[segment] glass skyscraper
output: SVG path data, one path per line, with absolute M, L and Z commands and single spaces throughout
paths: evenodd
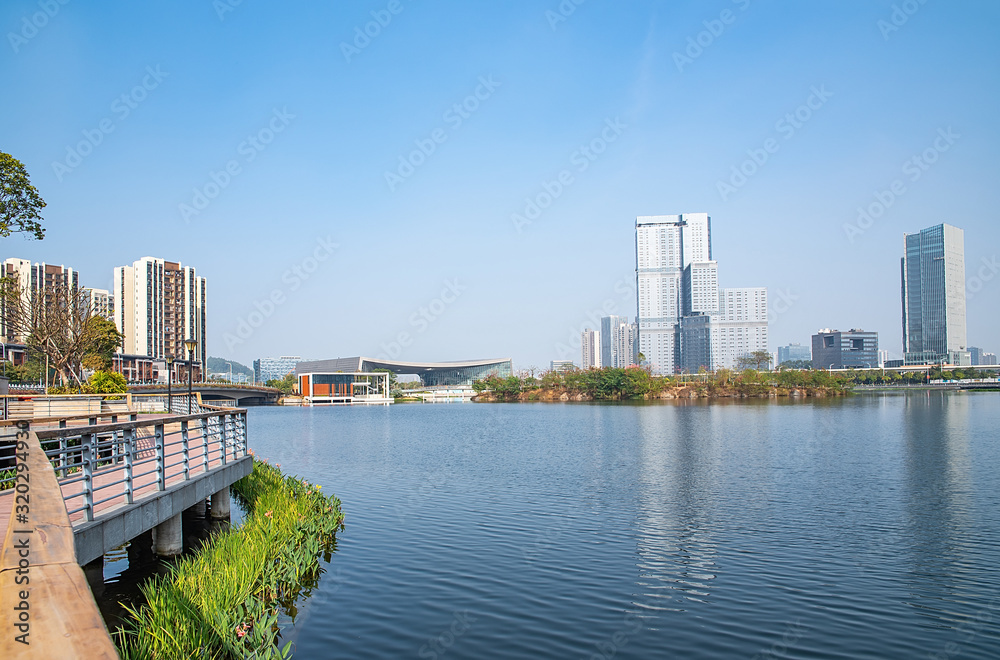
M 925 364 L 944 362 L 961 365 L 969 364 L 967 345 L 964 246 L 964 231 L 944 223 L 913 234 L 904 234 L 904 255 L 901 262 L 904 360 L 905 364 Z

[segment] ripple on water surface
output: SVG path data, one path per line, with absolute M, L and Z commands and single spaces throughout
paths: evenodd
M 782 404 L 762 402 L 722 405 L 418 405 L 383 408 L 252 409 L 251 443 L 259 454 L 339 495 L 348 525 L 319 588 L 286 634 L 303 658 L 463 657 L 546 658 L 750 657 L 770 651 L 774 657 L 826 658 L 897 657 L 1000 658 L 1000 450 L 995 438 L 1000 412 L 995 395 L 924 394 Z

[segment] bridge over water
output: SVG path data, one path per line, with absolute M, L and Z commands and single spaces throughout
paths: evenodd
M 229 485 L 252 471 L 252 457 L 248 455 L 246 410 L 205 406 L 197 396 L 190 401 L 192 413 L 187 415 L 188 396 L 177 396 L 168 412 L 166 396 L 131 396 L 126 400 L 102 400 L 102 411 L 84 414 L 0 420 L 0 532 L 4 537 L 0 556 L 0 620 L 4 632 L 0 640 L 0 658 L 114 658 L 118 657 L 81 566 L 102 567 L 105 553 L 152 529 L 154 552 L 165 557 L 179 554 L 183 546 L 183 511 L 205 514 L 207 499 L 211 499 L 211 517 L 229 519 Z

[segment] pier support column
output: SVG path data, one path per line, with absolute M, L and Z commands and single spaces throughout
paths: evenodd
M 231 499 L 229 486 L 212 495 L 211 500 L 211 518 L 214 520 L 230 520 L 231 508 Z
M 181 514 L 178 514 L 156 526 L 154 537 L 154 553 L 159 556 L 164 557 L 172 557 L 181 554 L 183 547 L 183 531 L 182 518 Z
M 188 514 L 198 518 L 202 518 L 202 519 L 206 517 L 206 500 L 203 499 L 193 505 L 188 509 L 186 511 Z
M 104 579 L 104 557 L 102 556 L 94 560 L 83 566 L 84 573 L 92 592 L 95 597 L 99 597 L 104 591 L 105 586 Z

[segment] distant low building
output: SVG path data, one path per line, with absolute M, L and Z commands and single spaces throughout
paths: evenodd
M 812 352 L 810 347 L 795 343 L 777 349 L 777 361 L 776 366 L 780 366 L 782 363 L 792 361 L 808 361 L 812 360 Z
M 880 366 L 879 356 L 878 333 L 855 329 L 845 332 L 829 329 L 825 329 L 812 336 L 812 348 L 813 364 L 816 369 L 876 368 Z
M 253 366 L 255 381 L 259 383 L 265 383 L 270 380 L 278 380 L 282 379 L 289 374 L 294 372 L 298 363 L 302 361 L 301 356 L 284 356 L 280 357 L 270 357 L 260 358 L 253 361 Z
M 982 353 L 980 361 L 980 366 L 998 366 L 998 359 L 996 354 L 992 353 Z
M 576 369 L 576 365 L 570 360 L 555 360 L 550 362 L 550 371 L 555 372 L 562 373 Z

